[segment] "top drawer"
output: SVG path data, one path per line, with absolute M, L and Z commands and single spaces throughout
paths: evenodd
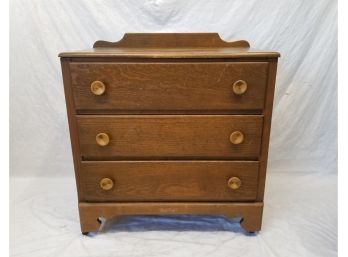
M 199 111 L 223 112 L 244 111 L 255 111 L 263 109 L 265 92 L 267 83 L 268 67 L 268 62 L 232 62 L 188 63 L 92 63 L 70 63 L 72 86 L 75 105 L 78 112 L 133 112 L 155 112 L 159 110 L 162 112 Z M 96 83 L 91 86 L 94 81 L 101 81 L 103 85 Z

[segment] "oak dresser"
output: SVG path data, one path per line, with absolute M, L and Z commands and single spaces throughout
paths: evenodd
M 260 231 L 261 227 L 267 161 L 278 52 L 251 50 L 248 41 L 225 42 L 215 33 L 128 33 L 118 42 L 97 41 L 91 50 L 60 53 L 77 188 L 81 229 L 83 234 L 100 229 L 101 218 L 109 219 L 125 215 L 158 215 L 181 214 L 224 215 L 228 217 L 241 217 L 241 226 L 248 232 Z

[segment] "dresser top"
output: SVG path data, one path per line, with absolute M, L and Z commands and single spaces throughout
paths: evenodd
M 217 33 L 126 33 L 122 39 L 118 42 L 98 41 L 95 42 L 92 49 L 60 53 L 58 57 L 115 57 L 148 58 L 252 58 L 257 57 L 272 58 L 276 58 L 280 56 L 279 52 L 267 51 L 263 51 L 252 49 L 247 41 L 243 40 L 230 42 L 223 41 Z

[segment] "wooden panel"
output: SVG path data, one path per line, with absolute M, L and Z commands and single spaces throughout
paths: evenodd
M 277 65 L 277 59 L 275 59 L 270 62 L 269 69 L 269 76 L 268 80 L 267 93 L 265 102 L 264 119 L 264 124 L 262 136 L 262 140 L 260 164 L 260 170 L 258 190 L 258 194 L 257 201 L 263 201 L 265 188 L 266 175 L 268 158 L 269 144 L 271 127 L 272 113 L 274 96 Z
M 216 33 L 167 33 L 163 34 L 127 34 L 118 42 L 97 41 L 92 49 L 84 51 L 61 53 L 61 60 L 79 201 L 81 230 L 85 232 L 98 230 L 97 217 L 104 217 L 109 219 L 123 215 L 152 214 L 213 214 L 242 217 L 242 226 L 248 231 L 259 231 L 261 223 L 274 90 L 278 53 L 251 49 L 247 41 L 224 42 Z M 233 93 L 233 82 L 243 79 L 247 84 L 247 91 L 241 95 Z M 90 91 L 92 81 L 103 81 L 106 90 L 103 94 L 100 82 L 95 95 Z M 236 181 L 234 185 L 242 185 L 234 190 L 228 187 L 228 181 Z M 103 133 L 97 141 L 104 146 L 97 145 L 96 137 L 97 133 Z M 104 191 L 99 183 L 103 179 L 108 183 L 103 185 Z M 241 86 L 237 91 L 244 91 Z
M 227 161 L 143 161 L 132 162 L 130 161 L 108 162 L 102 162 L 82 162 L 81 167 L 81 176 L 84 188 L 84 200 L 89 201 L 179 201 L 230 201 L 255 200 L 257 190 L 258 162 L 251 161 L 247 162 Z M 110 190 L 103 190 L 99 184 L 102 178 L 108 178 L 112 180 L 115 186 Z M 241 181 L 241 186 L 234 190 L 228 187 L 227 181 L 232 177 L 238 177 Z
M 75 112 L 75 108 L 73 100 L 72 90 L 71 83 L 69 65 L 69 60 L 62 58 L 61 61 L 61 66 L 64 85 L 65 100 L 66 100 L 67 115 L 69 128 L 71 144 L 72 153 L 73 157 L 74 171 L 76 182 L 77 192 L 79 201 L 82 193 L 82 189 L 81 182 L 79 175 L 81 159 L 78 137 L 77 125 Z
M 71 63 L 70 67 L 75 105 L 77 110 L 96 110 L 131 111 L 137 110 L 142 112 L 151 111 L 156 111 L 160 112 L 182 110 L 200 111 L 217 110 L 262 110 L 264 104 L 265 90 L 267 82 L 268 63 L 262 62 L 190 63 L 106 63 Z M 247 91 L 242 95 L 236 95 L 232 90 L 233 83 L 238 80 L 245 80 L 248 86 Z M 102 81 L 106 87 L 105 94 L 96 96 L 91 91 L 90 86 L 93 81 Z
M 251 115 L 212 115 L 121 115 L 81 115 L 77 117 L 79 134 L 79 138 L 81 153 L 85 160 L 108 159 L 130 159 L 134 158 L 147 159 L 163 159 L 173 158 L 178 159 L 182 158 L 187 159 L 198 158 L 239 159 L 237 158 L 250 159 L 257 159 L 259 155 L 261 138 L 263 117 Z M 232 144 L 230 141 L 230 135 L 235 131 L 243 132 L 244 140 L 241 144 Z M 103 133 L 107 134 L 110 140 L 108 145 L 104 146 L 97 145 L 96 140 L 96 134 Z
M 111 42 L 99 40 L 94 43 L 93 48 L 134 48 L 138 49 L 149 48 L 181 48 L 179 49 L 186 48 L 219 47 L 249 48 L 250 46 L 248 42 L 244 40 L 229 42 L 223 41 L 220 37 L 218 33 L 125 33 L 123 37 L 120 41 L 116 42 Z
M 131 203 L 87 203 L 83 202 L 79 204 L 79 209 L 81 225 L 81 230 L 84 234 L 93 231 L 97 231 L 100 226 L 98 220 L 99 216 L 109 220 L 114 220 L 123 215 L 174 215 L 183 214 L 206 215 L 224 215 L 229 218 L 241 217 L 241 225 L 246 231 L 251 232 L 259 231 L 261 229 L 262 221 L 263 202 L 235 203 L 228 203 L 216 202 L 212 203 L 202 202 L 181 202 L 177 203 L 175 202 Z

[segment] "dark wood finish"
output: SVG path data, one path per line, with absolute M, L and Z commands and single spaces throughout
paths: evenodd
M 181 63 L 185 62 L 192 63 L 208 63 L 212 62 L 213 63 L 220 62 L 224 63 L 225 62 L 268 62 L 273 59 L 276 59 L 273 57 L 246 57 L 242 58 L 236 57 L 232 58 L 222 57 L 223 56 L 212 58 L 197 58 L 193 57 L 189 58 L 172 58 L 174 57 L 152 58 L 142 57 L 134 58 L 127 56 L 116 57 L 114 56 L 108 56 L 107 58 L 103 57 L 95 56 L 87 56 L 83 57 L 60 57 L 65 58 L 70 60 L 70 63 Z
M 228 218 L 242 217 L 241 225 L 246 231 L 251 232 L 259 231 L 261 229 L 263 205 L 263 202 L 245 203 L 195 203 L 189 202 L 187 203 L 79 203 L 79 207 L 81 230 L 84 233 L 98 230 L 100 226 L 100 222 L 98 222 L 98 218 L 101 217 L 109 220 L 120 216 L 129 215 L 173 215 L 182 214 L 205 215 L 224 215 Z
M 214 115 L 119 115 L 103 115 L 80 115 L 77 117 L 81 155 L 85 160 L 136 159 L 166 159 L 170 158 L 181 159 L 234 159 L 238 158 L 255 159 L 259 157 L 262 129 L 262 116 Z M 244 135 L 244 139 L 242 143 L 233 145 L 230 141 L 230 135 L 235 131 L 241 131 Z M 110 137 L 110 141 L 107 146 L 102 147 L 96 143 L 96 135 L 100 133 L 105 133 Z
M 139 49 L 129 48 L 96 48 L 88 50 L 76 52 L 71 52 L 61 53 L 60 57 L 84 58 L 95 57 L 109 58 L 113 57 L 122 58 L 127 58 L 135 60 L 144 58 L 153 59 L 178 58 L 183 59 L 189 59 L 193 58 L 198 59 L 227 58 L 237 58 L 241 59 L 246 58 L 275 58 L 279 57 L 279 54 L 275 52 L 264 52 L 247 48 L 235 48 L 231 47 L 219 48 L 210 48 L 188 48 L 176 49 L 156 48 Z
M 140 58 L 159 59 L 167 59 L 165 58 L 174 59 L 178 58 L 183 59 L 187 59 L 194 58 L 198 59 L 215 58 L 241 58 L 239 59 L 248 58 L 275 58 L 279 57 L 279 54 L 275 52 L 264 52 L 252 49 L 244 48 L 226 48 L 217 48 L 213 49 L 209 48 L 200 48 L 196 49 L 192 48 L 178 49 L 152 48 L 144 49 L 120 48 L 95 48 L 88 50 L 77 52 L 60 53 L 60 57 L 70 57 L 74 58 L 79 57 L 83 58 L 94 57 L 111 58 L 109 57 L 126 58 L 136 60 Z
M 249 48 L 250 46 L 248 42 L 244 40 L 229 42 L 223 41 L 220 37 L 218 33 L 126 33 L 120 41 L 116 42 L 111 42 L 99 40 L 94 43 L 93 48 L 120 48 L 124 47 L 129 48 L 138 48 L 142 49 L 147 48 L 188 48 L 211 47 L 228 47 Z
M 108 57 L 147 58 L 151 58 L 155 59 L 160 58 L 247 58 L 254 57 L 258 58 L 269 57 L 280 57 L 278 52 L 262 51 L 254 49 L 250 49 L 249 43 L 245 40 L 241 40 L 233 42 L 228 42 L 222 41 L 218 34 L 214 33 L 164 33 L 148 34 L 139 33 L 137 34 L 126 34 L 123 39 L 118 42 L 96 41 L 93 49 L 75 52 L 68 52 L 60 53 L 58 57 Z
M 259 163 L 254 161 L 243 162 L 229 161 L 145 161 L 91 162 L 90 161 L 81 163 L 81 169 L 82 173 L 81 178 L 84 189 L 84 200 L 92 202 L 115 201 L 119 202 L 140 201 L 250 201 L 256 199 L 257 189 L 258 167 Z M 100 187 L 99 183 L 102 178 L 108 178 L 113 181 L 114 187 L 110 190 L 104 190 Z M 228 182 L 231 177 L 238 177 L 242 183 L 239 189 L 233 190 L 228 186 Z
M 127 34 L 120 42 L 114 42 L 97 41 L 92 49 L 84 51 L 60 53 L 61 61 L 79 204 L 81 229 L 84 234 L 99 229 L 98 217 L 109 219 L 123 215 L 210 214 L 242 217 L 241 225 L 248 231 L 257 231 L 261 229 L 262 214 L 276 72 L 278 53 L 251 49 L 247 41 L 225 42 L 216 34 L 210 33 L 165 34 Z
M 261 156 L 260 161 L 260 172 L 259 179 L 258 194 L 257 201 L 263 201 L 264 195 L 266 175 L 268 157 L 269 141 L 270 137 L 271 125 L 273 105 L 273 101 L 275 88 L 275 84 L 277 67 L 277 59 L 273 59 L 269 64 L 269 70 L 268 81 L 267 92 L 265 102 L 265 106 L 263 114 L 264 114 L 264 124 L 262 138 Z
M 198 111 L 209 110 L 262 110 L 264 103 L 265 91 L 267 83 L 268 63 L 264 62 L 245 62 L 243 63 L 118 63 L 71 63 L 70 65 L 75 105 L 78 110 L 113 110 L 117 111 L 124 110 L 161 111 L 184 110 Z M 91 84 L 95 81 L 102 81 L 106 86 L 106 92 L 101 95 L 94 95 L 91 91 Z M 244 95 L 239 95 L 234 92 L 233 85 L 238 80 L 245 80 L 248 87 Z
M 81 158 L 78 137 L 77 125 L 75 113 L 75 106 L 74 104 L 70 77 L 69 60 L 62 57 L 61 62 L 62 73 L 64 85 L 64 91 L 65 95 L 67 112 L 69 129 L 70 135 L 71 145 L 73 157 L 73 161 L 75 174 L 75 177 L 79 202 L 83 193 L 80 176 L 80 170 Z

